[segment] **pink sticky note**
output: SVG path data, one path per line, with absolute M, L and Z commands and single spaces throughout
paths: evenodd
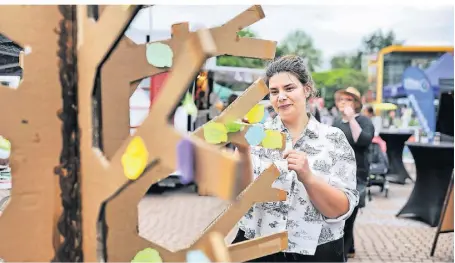
M 187 139 L 182 139 L 177 146 L 177 168 L 181 173 L 180 180 L 182 184 L 188 184 L 194 181 L 195 162 L 194 157 L 194 147 L 191 141 Z

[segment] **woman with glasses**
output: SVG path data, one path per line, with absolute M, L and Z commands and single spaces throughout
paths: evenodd
M 347 258 L 352 258 L 355 254 L 353 229 L 355 219 L 359 208 L 363 208 L 365 205 L 366 187 L 369 174 L 368 148 L 374 136 L 374 128 L 373 124 L 369 118 L 360 114 L 362 107 L 360 92 L 352 87 L 337 91 L 335 94 L 335 101 L 340 115 L 334 121 L 332 125 L 342 130 L 355 153 L 357 169 L 356 177 L 357 181 L 357 189 L 359 193 L 359 203 L 347 221 L 344 227 L 344 252 Z

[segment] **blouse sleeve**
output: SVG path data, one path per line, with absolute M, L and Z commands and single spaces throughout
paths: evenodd
M 332 160 L 332 164 L 329 181 L 329 184 L 343 191 L 348 198 L 349 206 L 349 210 L 344 214 L 336 218 L 329 218 L 322 216 L 327 223 L 336 223 L 347 219 L 351 215 L 359 200 L 359 194 L 356 188 L 356 163 L 354 151 L 347 141 L 346 137 L 342 131 L 336 128 L 337 138 L 336 142 L 332 144 L 332 149 L 329 153 Z

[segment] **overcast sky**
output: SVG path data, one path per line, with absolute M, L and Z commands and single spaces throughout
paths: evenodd
M 405 40 L 405 45 L 454 45 L 454 11 L 453 6 L 438 6 L 434 7 L 428 6 L 417 7 L 409 6 L 380 6 L 376 5 L 336 6 L 323 5 L 273 6 L 264 5 L 265 18 L 249 27 L 258 34 L 261 38 L 278 41 L 282 40 L 288 33 L 296 29 L 301 29 L 311 35 L 317 48 L 323 52 L 324 58 L 324 64 L 323 69 L 329 67 L 329 60 L 331 56 L 340 52 L 351 51 L 359 47 L 362 37 L 378 29 L 388 30 L 393 28 L 398 39 Z M 249 6 L 192 6 L 154 6 L 152 10 L 153 17 L 152 24 L 153 29 L 162 30 L 168 30 L 173 23 L 188 21 L 191 26 L 202 25 L 207 27 L 221 25 Z M 148 30 L 150 24 L 147 11 L 143 10 L 131 26 L 138 29 Z

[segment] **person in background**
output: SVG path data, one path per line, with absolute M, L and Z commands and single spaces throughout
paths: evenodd
M 367 117 L 370 118 L 375 128 L 375 134 L 372 140 L 372 143 L 377 143 L 380 147 L 382 152 L 386 152 L 387 148 L 386 142 L 379 136 L 380 131 L 382 123 L 382 121 L 380 117 L 375 115 L 373 107 L 369 106 L 365 107 L 363 114 Z
M 373 124 L 369 118 L 360 114 L 362 107 L 360 92 L 351 86 L 346 89 L 338 90 L 335 94 L 335 102 L 340 115 L 333 121 L 333 126 L 339 128 L 345 135 L 349 143 L 354 150 L 357 168 L 356 176 L 357 182 L 357 189 L 359 193 L 359 201 L 358 205 L 354 210 L 351 216 L 348 218 L 344 227 L 344 252 L 346 257 L 354 257 L 355 253 L 354 240 L 354 234 L 353 232 L 355 219 L 359 208 L 363 208 L 365 205 L 366 189 L 369 172 L 368 150 L 374 136 L 374 128 Z
M 234 102 L 238 97 L 238 95 L 234 94 L 232 94 L 228 97 L 227 104 L 225 107 L 226 108 Z

